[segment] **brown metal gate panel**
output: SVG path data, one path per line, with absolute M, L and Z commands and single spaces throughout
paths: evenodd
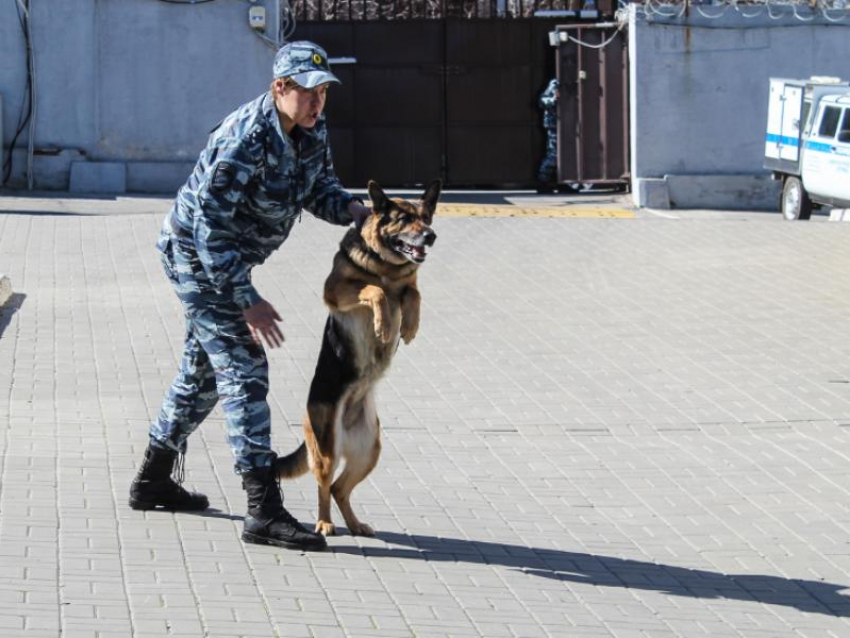
M 349 187 L 364 187 L 370 178 L 386 186 L 410 185 L 426 182 L 442 175 L 444 111 L 444 87 L 442 73 L 443 51 L 443 28 L 441 20 L 412 20 L 402 22 L 330 23 L 299 24 L 296 38 L 314 40 L 325 48 L 331 57 L 353 57 L 357 61 L 354 65 L 334 64 L 333 70 L 344 83 L 331 89 L 326 112 L 328 120 L 336 171 L 342 182 Z
M 598 45 L 611 39 L 608 45 L 600 49 L 582 46 L 572 41 L 562 42 L 558 49 L 558 76 L 560 85 L 558 148 L 558 180 L 562 183 L 627 183 L 629 178 L 628 77 L 627 36 L 615 29 L 573 25 L 558 27 L 571 37 L 588 44 Z
M 554 28 L 556 23 L 543 20 L 470 20 L 448 19 L 446 23 L 446 65 L 447 181 L 454 186 L 491 185 L 520 185 L 532 183 L 545 146 L 541 124 L 541 113 L 536 104 L 537 96 L 547 82 L 546 63 L 553 56 L 546 31 Z
M 355 34 L 356 78 L 355 100 L 358 114 L 356 135 L 355 182 L 365 184 L 370 178 L 388 184 L 414 184 L 429 181 L 441 175 L 443 119 L 444 88 L 440 71 L 442 60 L 442 29 L 439 21 L 417 20 L 400 23 L 369 23 L 357 25 Z
M 533 126 L 527 106 L 532 90 L 530 55 L 530 30 L 527 22 L 510 21 L 475 21 L 449 20 L 447 24 L 447 151 L 448 181 L 453 184 L 485 184 L 527 181 L 533 159 L 532 137 L 530 133 Z

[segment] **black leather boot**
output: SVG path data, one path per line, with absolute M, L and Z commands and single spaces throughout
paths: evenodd
M 174 511 L 202 511 L 210 505 L 205 495 L 188 491 L 182 487 L 182 466 L 178 467 L 176 482 L 171 476 L 178 459 L 178 453 L 173 450 L 149 445 L 145 452 L 145 457 L 136 477 L 131 485 L 129 503 L 131 508 L 137 510 L 150 510 L 158 507 Z
M 248 511 L 245 517 L 242 539 L 246 543 L 266 544 L 293 549 L 308 550 L 324 550 L 327 546 L 324 536 L 310 531 L 303 527 L 283 506 L 282 495 L 273 467 L 255 469 L 242 474 L 243 488 L 247 492 L 248 504 Z

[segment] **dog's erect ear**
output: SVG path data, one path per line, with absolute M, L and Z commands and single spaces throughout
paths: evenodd
M 435 212 L 438 200 L 441 192 L 442 184 L 441 179 L 436 179 L 427 188 L 422 198 L 423 204 L 429 215 L 429 223 Z
M 388 208 L 389 200 L 378 183 L 371 179 L 368 183 L 368 190 L 374 212 L 384 212 Z

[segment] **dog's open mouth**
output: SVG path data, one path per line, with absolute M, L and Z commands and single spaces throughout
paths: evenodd
M 399 237 L 393 238 L 393 247 L 395 251 L 403 255 L 415 263 L 423 263 L 425 260 L 427 255 L 425 245 L 418 245 L 406 242 L 405 240 Z

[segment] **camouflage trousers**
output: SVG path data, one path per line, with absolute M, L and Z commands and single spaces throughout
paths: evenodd
M 236 473 L 271 465 L 276 457 L 270 446 L 270 412 L 267 400 L 268 387 L 268 361 L 263 347 L 253 341 L 241 310 L 236 304 L 213 290 L 196 254 L 193 249 L 180 249 L 172 239 L 165 247 L 162 259 L 166 273 L 182 303 L 185 317 L 186 333 L 180 370 L 167 393 L 157 419 L 151 426 L 150 435 L 153 444 L 185 453 L 189 436 L 210 413 L 220 398 L 227 422 L 227 438 L 234 456 Z
M 544 183 L 552 183 L 556 181 L 557 177 L 557 134 L 555 128 L 546 128 L 547 138 L 546 153 L 538 169 L 537 176 L 539 182 Z

